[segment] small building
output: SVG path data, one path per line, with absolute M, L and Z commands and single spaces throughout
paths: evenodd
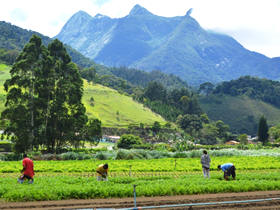
M 116 142 L 120 139 L 120 136 L 109 136 L 105 135 L 107 136 L 103 136 L 102 140 L 115 143 Z
M 232 140 L 227 142 L 224 144 L 229 145 L 236 145 L 241 143 L 233 140 Z

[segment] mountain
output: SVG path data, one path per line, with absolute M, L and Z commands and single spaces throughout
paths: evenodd
M 158 71 L 146 72 L 134 69 L 123 68 L 109 68 L 105 66 L 97 64 L 91 60 L 69 46 L 65 45 L 68 52 L 72 58 L 72 61 L 79 65 L 81 68 L 93 66 L 99 75 L 107 75 L 107 81 L 103 82 L 108 84 L 108 79 L 112 80 L 112 83 L 118 83 L 115 81 L 126 80 L 133 85 L 138 86 L 144 87 L 151 81 L 157 81 L 162 83 L 166 87 L 170 89 L 187 87 L 187 84 L 183 81 L 173 75 L 168 75 Z M 49 45 L 47 44 L 53 40 L 48 37 L 33 31 L 26 30 L 0 20 L 0 62 L 12 65 L 19 53 L 23 48 L 33 34 L 40 36 L 44 45 Z M 83 12 L 79 12 L 78 18 L 74 19 L 76 21 L 81 21 L 83 22 L 90 16 Z M 88 79 L 87 77 L 82 74 L 84 78 Z M 110 79 L 108 75 L 113 75 Z M 101 18 L 101 15 L 97 16 Z
M 86 113 L 89 118 L 99 118 L 102 122 L 102 126 L 107 127 L 127 127 L 131 124 L 138 124 L 143 123 L 147 125 L 152 125 L 156 121 L 157 121 L 163 124 L 166 122 L 162 117 L 154 113 L 149 109 L 143 106 L 143 104 L 138 103 L 128 96 L 119 93 L 115 90 L 101 85 L 89 83 L 84 80 L 84 93 L 82 101 L 86 108 Z M 9 66 L 0 63 L 0 113 L 3 111 L 6 98 L 3 84 L 10 76 L 9 72 L 10 68 Z
M 2 54 L 7 54 L 7 57 L 11 56 L 16 57 L 30 39 L 33 34 L 35 34 L 39 36 L 42 40 L 43 44 L 47 46 L 52 40 L 52 39 L 37 32 L 29 30 L 26 30 L 19 27 L 11 24 L 4 21 L 0 21 L 0 61 L 6 60 L 5 61 L 9 64 L 13 63 L 14 59 L 8 59 L 8 63 L 7 59 L 3 58 Z M 72 58 L 72 61 L 82 67 L 89 67 L 96 64 L 94 62 L 84 56 L 76 50 L 66 45 L 66 47 L 67 51 Z
M 112 18 L 99 14 L 93 17 L 82 11 L 80 11 L 71 17 L 56 37 L 62 41 L 98 63 L 116 67 L 123 66 L 146 70 L 146 71 L 159 70 L 165 73 L 173 74 L 180 77 L 191 85 L 197 85 L 207 81 L 214 83 L 238 78 L 244 75 L 251 75 L 276 80 L 280 80 L 280 58 L 269 58 L 259 53 L 250 51 L 246 49 L 232 37 L 203 29 L 195 19 L 191 17 L 191 10 L 187 11 L 186 16 L 168 17 L 163 17 L 155 15 L 139 5 L 135 5 L 127 16 L 120 18 Z

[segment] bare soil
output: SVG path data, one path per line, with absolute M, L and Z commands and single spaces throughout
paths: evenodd
M 210 194 L 194 195 L 169 196 L 147 197 L 137 197 L 137 207 L 166 205 L 175 204 L 205 203 L 213 202 L 232 201 L 253 200 L 257 199 L 276 198 L 280 198 L 280 191 L 259 191 L 255 192 L 229 193 Z M 48 209 L 52 210 L 63 209 L 88 209 L 109 208 L 113 209 L 124 208 L 132 208 L 134 205 L 134 198 L 111 198 L 109 199 L 100 199 L 78 200 L 47 201 L 27 202 L 8 202 L 0 201 L 0 209 L 11 209 L 16 210 L 29 209 L 33 210 L 38 209 Z M 162 209 L 246 209 L 244 210 L 251 209 L 259 210 L 262 209 L 280 209 L 280 200 L 271 200 L 273 201 L 258 202 L 235 204 L 204 205 L 185 207 L 159 208 Z

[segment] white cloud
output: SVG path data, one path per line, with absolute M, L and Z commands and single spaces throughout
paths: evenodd
M 11 18 L 14 19 L 19 20 L 23 22 L 26 21 L 27 17 L 27 15 L 22 9 L 18 8 L 17 8 L 13 10 L 12 9 L 10 16 L 11 14 Z
M 240 41 L 242 45 L 248 48 L 270 56 L 280 56 L 280 45 L 279 41 L 280 33 L 280 0 L 186 0 L 78 0 L 50 0 L 46 1 L 42 0 L 10 0 L 1 2 L 0 13 L 0 20 L 6 21 L 24 28 L 33 30 L 52 37 L 56 35 L 71 16 L 79 10 L 83 10 L 93 16 L 98 13 L 114 17 L 122 17 L 127 15 L 133 6 L 137 3 L 144 7 L 154 14 L 162 16 L 180 16 L 185 15 L 188 9 L 194 8 L 192 15 L 201 25 L 204 29 L 217 29 L 221 32 L 227 33 Z

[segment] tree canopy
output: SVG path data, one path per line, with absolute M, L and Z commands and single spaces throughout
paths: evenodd
M 262 142 L 264 144 L 268 142 L 268 138 L 269 136 L 268 131 L 268 127 L 266 119 L 264 116 L 262 116 L 259 121 L 258 132 L 258 140 Z
M 119 140 L 118 139 L 117 146 L 119 148 L 130 149 L 134 146 L 137 145 L 141 145 L 143 143 L 141 138 L 138 136 L 137 136 L 130 134 L 124 134 L 124 136 L 123 134 Z
M 266 79 L 262 79 L 254 77 L 248 76 L 244 76 L 236 80 L 232 80 L 228 82 L 224 82 L 217 86 L 213 92 L 215 94 L 225 94 L 233 96 L 243 95 L 247 95 L 251 98 L 261 100 L 276 106 L 280 106 L 280 82 Z
M 81 101 L 83 90 L 83 82 L 81 78 L 76 65 L 70 61 L 71 59 L 62 43 L 56 39 L 48 45 L 48 49 L 43 45 L 40 37 L 33 35 L 20 54 L 10 72 L 11 78 L 6 81 L 4 85 L 7 96 L 5 109 L 2 113 L 2 118 L 9 120 L 9 124 L 5 132 L 15 136 L 15 147 L 17 152 L 23 152 L 29 149 L 39 148 L 39 146 L 46 146 L 49 151 L 53 151 L 62 146 L 68 143 L 75 144 L 81 140 L 81 134 L 88 119 L 85 113 L 85 108 Z

